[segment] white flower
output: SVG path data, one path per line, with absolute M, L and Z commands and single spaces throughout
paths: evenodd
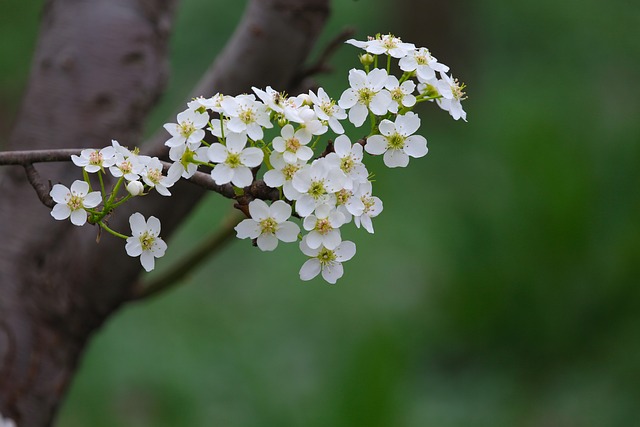
M 134 181 L 139 179 L 141 174 L 144 169 L 145 165 L 150 159 L 150 157 L 132 153 L 129 149 L 120 145 L 116 140 L 111 140 L 116 153 L 114 159 L 113 165 L 109 167 L 109 170 L 114 177 L 118 178 L 123 177 L 128 181 Z
M 116 159 L 115 160 L 116 150 L 112 145 L 99 150 L 95 149 L 86 149 L 82 150 L 80 156 L 74 155 L 71 156 L 72 162 L 76 165 L 83 168 L 87 173 L 94 173 L 111 166 L 115 163 Z
M 211 162 L 218 163 L 211 172 L 211 176 L 218 185 L 222 185 L 231 182 L 236 186 L 242 188 L 250 185 L 253 181 L 253 175 L 250 169 L 261 164 L 263 159 L 264 154 L 261 149 L 254 147 L 245 148 L 248 136 L 244 133 L 232 133 L 226 136 L 226 146 L 219 143 L 214 143 L 208 149 L 207 154 Z
M 163 170 L 163 166 L 159 159 L 154 157 L 146 166 L 142 174 L 142 178 L 149 187 L 154 188 L 163 196 L 170 196 L 171 194 L 168 189 L 170 187 L 174 185 L 180 177 L 182 173 L 177 169 L 169 170 L 169 175 L 165 176 L 162 174 Z
M 391 113 L 398 113 L 398 109 L 404 107 L 413 107 L 416 103 L 416 97 L 412 94 L 416 86 L 412 80 L 408 80 L 399 85 L 398 79 L 394 76 L 389 76 L 385 86 L 390 92 L 392 102 L 390 103 L 388 108 Z
M 389 34 L 387 35 L 383 35 L 379 38 L 371 38 L 367 41 L 359 41 L 352 39 L 345 41 L 347 43 L 366 50 L 368 52 L 376 55 L 387 54 L 395 58 L 403 58 L 415 49 L 415 45 L 411 43 L 405 43 L 401 41 L 401 39 Z
M 130 181 L 126 186 L 127 191 L 132 195 L 130 196 L 138 196 L 142 194 L 144 189 L 144 185 L 139 181 Z
M 195 111 L 191 109 L 187 109 L 177 115 L 177 124 L 173 123 L 168 123 L 163 126 L 171 135 L 173 137 L 166 141 L 165 145 L 169 147 L 175 147 L 186 143 L 193 144 L 199 144 L 205 136 L 205 132 L 202 128 L 208 123 L 209 119 L 208 114 Z
M 0 427 L 16 427 L 16 425 L 14 421 L 8 418 L 4 418 L 1 413 L 0 416 Z
M 406 56 L 399 61 L 399 66 L 402 71 L 416 71 L 416 74 L 421 81 L 427 81 L 436 77 L 435 72 L 447 72 L 449 67 L 438 62 L 430 53 L 428 49 L 422 47 L 412 51 Z
M 322 124 L 322 122 L 318 119 L 314 110 L 309 107 L 305 105 L 298 110 L 298 115 L 300 118 L 300 128 L 298 131 L 300 135 L 310 139 L 315 135 L 321 135 L 327 132 L 328 128 L 327 126 Z
M 322 246 L 333 251 L 341 242 L 341 237 L 339 227 L 343 225 L 345 221 L 344 215 L 336 210 L 331 206 L 324 204 L 315 209 L 316 215 L 312 214 L 304 218 L 303 225 L 304 229 L 310 232 L 305 237 L 306 244 L 312 249 L 316 249 Z
M 208 147 L 200 147 L 196 149 L 190 148 L 190 144 L 184 144 L 179 146 L 170 148 L 169 153 L 169 158 L 174 161 L 168 172 L 168 176 L 173 177 L 177 175 L 187 179 L 194 175 L 198 168 L 198 162 L 206 162 L 208 159 L 207 155 Z
M 449 112 L 452 117 L 456 120 L 461 118 L 466 122 L 466 113 L 463 109 L 461 103 L 462 100 L 466 99 L 464 91 L 464 84 L 460 84 L 458 80 L 441 73 L 441 80 L 438 80 L 435 86 L 437 90 L 442 97 L 436 100 L 439 106 L 444 110 Z
M 298 114 L 298 108 L 302 103 L 295 98 L 289 98 L 283 93 L 278 92 L 269 86 L 264 90 L 254 87 L 251 88 L 257 96 L 273 111 L 283 115 L 287 120 L 299 123 L 301 120 Z
M 337 105 L 336 101 L 331 99 L 327 94 L 323 88 L 318 88 L 318 92 L 317 95 L 310 91 L 309 90 L 309 95 L 313 103 L 313 107 L 316 114 L 319 119 L 328 123 L 329 127 L 337 134 L 344 134 L 344 129 L 340 121 L 346 119 L 347 115 L 344 109 Z
M 374 69 L 368 75 L 362 70 L 352 69 L 349 73 L 350 88 L 344 91 L 338 103 L 341 108 L 349 109 L 349 120 L 357 127 L 361 127 L 367 117 L 369 110 L 376 115 L 380 116 L 386 114 L 391 100 L 390 93 L 384 89 L 388 76 L 386 70 L 382 69 Z
M 218 93 L 213 96 L 209 98 L 205 98 L 201 96 L 195 98 L 187 104 L 190 110 L 198 110 L 201 108 L 203 108 L 219 113 L 222 111 L 221 102 L 224 98 L 224 95 Z
M 292 182 L 294 189 L 301 193 L 300 197 L 296 201 L 296 211 L 300 216 L 305 217 L 312 213 L 317 207 L 323 204 L 335 205 L 336 200 L 334 193 L 343 188 L 346 178 L 343 172 L 338 168 L 334 167 L 323 158 L 315 160 L 311 165 L 305 166 L 294 175 Z
M 356 247 L 354 243 L 350 241 L 344 241 L 338 245 L 335 249 L 331 250 L 321 246 L 315 249 L 311 249 L 304 238 L 300 243 L 300 248 L 303 253 L 311 258 L 304 263 L 299 272 L 301 280 L 307 281 L 312 279 L 321 273 L 324 280 L 331 284 L 335 284 L 339 278 L 341 278 L 344 272 L 342 263 L 351 259 L 356 254 Z
M 87 220 L 87 213 L 85 209 L 93 208 L 99 205 L 102 200 L 100 191 L 89 192 L 89 184 L 84 181 L 77 180 L 72 183 L 70 190 L 64 185 L 58 184 L 54 185 L 50 193 L 52 198 L 56 204 L 51 211 L 51 215 L 57 220 L 63 220 L 69 218 L 74 225 L 81 226 L 85 224 Z
M 281 131 L 281 136 L 275 137 L 272 142 L 273 148 L 276 152 L 282 153 L 284 160 L 288 163 L 295 164 L 298 160 L 307 161 L 313 156 L 313 150 L 309 147 L 305 145 L 311 141 L 311 136 L 307 133 L 300 130 L 294 132 L 294 127 L 290 124 L 286 124 Z
M 167 248 L 166 244 L 159 236 L 161 228 L 160 222 L 156 217 L 152 216 L 146 221 L 141 213 L 135 213 L 130 216 L 129 221 L 132 233 L 132 236 L 127 238 L 125 248 L 128 255 L 132 257 L 140 256 L 140 260 L 143 267 L 147 272 L 154 269 L 155 259 L 163 256 Z
M 255 141 L 262 139 L 264 134 L 262 128 L 273 128 L 267 108 L 263 103 L 256 101 L 254 95 L 239 95 L 235 97 L 226 97 L 221 103 L 225 115 L 231 117 L 227 125 L 230 131 L 236 133 L 246 132 L 249 137 Z
M 357 192 L 355 193 L 354 198 L 360 201 L 363 207 L 363 208 L 360 214 L 354 214 L 354 223 L 359 228 L 361 224 L 368 232 L 373 234 L 374 232 L 371 218 L 378 216 L 383 211 L 383 205 L 381 200 L 377 197 L 371 195 L 372 187 L 371 183 L 367 182 L 359 187 Z M 349 209 L 348 204 L 346 209 Z
M 363 147 L 359 144 L 352 145 L 349 139 L 346 135 L 339 135 L 334 142 L 334 152 L 330 153 L 326 156 L 327 161 L 335 167 L 339 168 L 343 171 L 347 178 L 343 186 L 347 189 L 351 189 L 358 183 L 367 181 L 368 172 L 365 166 L 362 162 L 363 156 Z
M 246 219 L 239 223 L 235 228 L 238 238 L 244 239 L 246 238 L 257 239 L 257 244 L 260 249 L 264 251 L 272 251 L 278 246 L 278 240 L 285 242 L 293 242 L 297 240 L 300 230 L 298 225 L 288 220 L 291 215 L 291 206 L 282 200 L 276 201 L 269 206 L 262 200 L 257 199 L 249 202 L 249 211 L 251 215 L 251 219 Z
M 273 151 L 269 157 L 269 161 L 274 169 L 269 170 L 264 174 L 263 179 L 266 185 L 273 188 L 282 187 L 285 197 L 289 200 L 297 200 L 301 195 L 292 185 L 292 180 L 296 172 L 302 168 L 307 163 L 301 160 L 299 160 L 293 164 L 285 162 L 281 152 Z
M 380 123 L 379 128 L 382 135 L 375 135 L 368 138 L 364 149 L 369 153 L 375 155 L 384 154 L 384 162 L 387 167 L 406 167 L 409 162 L 409 157 L 419 158 L 425 156 L 428 152 L 426 139 L 420 135 L 412 135 L 420 127 L 420 118 L 414 113 L 410 112 L 405 115 L 401 115 L 396 117 L 395 123 L 385 119 Z

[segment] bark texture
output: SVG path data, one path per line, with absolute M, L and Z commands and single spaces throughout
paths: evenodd
M 97 246 L 95 226 L 75 227 L 66 222 L 56 222 L 34 194 L 21 167 L 9 166 L 0 169 L 0 187 L 3 197 L 0 209 L 0 413 L 15 420 L 20 427 L 49 426 L 74 374 L 80 357 L 92 333 L 130 297 L 133 285 L 141 270 L 138 260 L 127 257 L 121 240 L 104 235 Z M 15 150 L 79 147 L 103 147 L 115 138 L 126 145 L 138 145 L 145 117 L 162 92 L 167 74 L 167 46 L 177 0 L 50 0 L 45 5 L 40 33 L 28 86 L 18 120 L 10 138 L 8 149 Z M 193 95 L 210 95 L 216 92 L 235 94 L 247 91 L 254 85 L 287 89 L 310 50 L 328 15 L 328 0 L 254 0 L 249 3 L 244 17 L 225 49 L 195 89 Z M 203 189 L 183 183 L 170 198 L 148 196 L 140 206 L 131 206 L 130 210 L 158 216 L 163 224 L 163 236 L 167 238 L 203 195 Z M 36 166 L 44 179 L 69 184 L 79 177 L 77 168 L 69 164 L 48 164 Z M 115 229 L 127 230 L 128 212 L 119 212 L 110 222 Z M 160 152 L 166 136 L 158 135 L 147 144 L 146 151 Z

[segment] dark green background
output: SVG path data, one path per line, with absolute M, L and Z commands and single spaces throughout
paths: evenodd
M 358 245 L 357 257 L 345 264 L 346 275 L 333 287 L 319 280 L 300 282 L 296 275 L 305 258 L 294 245 L 283 245 L 274 253 L 262 253 L 245 241 L 236 241 L 174 291 L 148 303 L 125 308 L 95 337 L 61 412 L 59 426 L 308 426 L 494 427 L 499 426 L 633 426 L 640 420 L 640 94 L 640 8 L 634 1 L 457 2 L 334 0 L 334 11 L 323 37 L 324 43 L 346 25 L 358 28 L 357 38 L 388 31 L 428 48 L 468 86 L 468 123 L 456 122 L 431 104 L 419 111 L 431 152 L 405 169 L 387 170 L 377 158 L 369 167 L 377 175 L 373 190 L 386 204 L 373 236 L 351 227 L 344 233 Z M 173 73 L 169 91 L 147 127 L 150 132 L 169 120 L 214 54 L 221 48 L 241 14 L 243 2 L 184 0 L 179 15 L 172 47 Z M 6 135 L 26 79 L 41 2 L 8 1 L 0 19 L 0 129 Z M 160 272 L 226 216 L 230 202 L 211 195 L 171 242 L 167 256 L 158 263 Z M 334 59 L 335 73 L 320 80 L 336 98 L 345 87 L 347 70 L 356 64 L 356 49 L 345 45 Z

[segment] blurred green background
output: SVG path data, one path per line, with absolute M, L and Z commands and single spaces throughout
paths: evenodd
M 369 167 L 378 177 L 373 190 L 386 203 L 384 213 L 375 220 L 375 236 L 349 226 L 345 236 L 358 244 L 358 255 L 345 265 L 346 275 L 333 287 L 319 280 L 301 283 L 296 275 L 305 258 L 294 245 L 283 245 L 274 253 L 262 253 L 239 239 L 182 283 L 181 287 L 150 302 L 125 308 L 94 338 L 60 414 L 58 426 L 294 426 L 583 427 L 640 425 L 640 84 L 640 7 L 633 1 L 507 1 L 465 2 L 334 0 L 334 11 L 321 41 L 325 43 L 345 26 L 355 26 L 358 40 L 377 32 L 389 32 L 426 47 L 468 85 L 468 123 L 455 121 L 431 104 L 422 109 L 422 133 L 429 141 L 430 153 L 405 169 L 388 170 L 377 160 Z M 183 0 L 172 45 L 173 73 L 169 90 L 147 126 L 151 133 L 182 106 L 185 95 L 229 36 L 245 3 Z M 8 131 L 25 83 L 42 3 L 10 1 L 0 19 L 0 131 Z M 159 271 L 221 221 L 229 211 L 229 201 L 211 195 L 174 239 Z M 335 73 L 319 80 L 337 98 L 345 87 L 347 70 L 356 64 L 357 49 L 346 45 L 334 58 Z

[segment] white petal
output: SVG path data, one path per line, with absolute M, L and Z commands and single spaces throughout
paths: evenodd
M 81 226 L 85 224 L 87 220 L 87 214 L 85 210 L 83 209 L 79 209 L 72 211 L 70 215 L 70 219 L 73 224 L 77 226 Z
M 381 134 L 385 136 L 389 136 L 394 133 L 395 133 L 396 129 L 395 124 L 392 122 L 386 119 L 385 119 L 380 122 L 379 126 L 379 130 Z
M 147 230 L 149 231 L 157 237 L 160 233 L 161 229 L 161 225 L 159 219 L 153 216 L 150 216 L 147 221 Z
M 419 135 L 413 135 L 408 137 L 405 141 L 404 148 L 405 153 L 412 157 L 417 158 L 425 156 L 428 152 L 427 144 L 427 140 L 423 136 Z
M 284 242 L 293 242 L 297 240 L 300 229 L 298 225 L 289 221 L 281 223 L 275 233 L 276 237 Z
M 334 284 L 342 277 L 344 272 L 342 264 L 338 262 L 336 262 L 326 265 L 322 269 L 322 276 L 329 284 Z
M 251 168 L 259 165 L 263 162 L 264 154 L 262 150 L 256 147 L 250 147 L 243 150 L 240 155 L 240 159 L 242 163 L 246 166 Z
M 228 152 L 225 146 L 219 143 L 213 143 L 207 150 L 207 156 L 211 162 L 217 163 L 221 163 L 227 160 Z
M 283 153 L 286 149 L 286 145 L 285 140 L 281 137 L 275 137 L 272 142 L 273 149 L 278 152 Z
M 323 244 L 326 248 L 330 250 L 334 250 L 341 242 L 341 236 L 339 230 L 335 229 L 330 231 L 323 237 Z
M 142 247 L 139 238 L 134 236 L 135 237 L 131 237 L 127 238 L 125 248 L 128 255 L 132 257 L 136 257 L 140 255 L 142 252 Z
M 247 141 L 247 136 L 243 133 L 231 133 L 226 136 L 226 141 L 227 151 L 238 154 L 243 151 Z
M 314 278 L 319 274 L 321 270 L 321 266 L 319 260 L 315 258 L 313 258 L 306 261 L 301 268 L 299 274 L 301 280 L 306 281 L 310 280 Z
M 148 251 L 144 251 L 141 255 L 140 258 L 141 264 L 146 271 L 148 272 L 154 269 L 155 263 L 155 259 L 153 255 Z
M 257 239 L 257 246 L 263 251 L 271 251 L 275 250 L 278 244 L 278 239 L 272 234 L 261 234 Z
M 211 172 L 211 175 L 216 184 L 221 185 L 229 183 L 233 177 L 234 173 L 234 170 L 230 168 L 224 163 L 219 163 L 221 164 L 217 164 Z
M 55 218 L 57 220 L 62 220 L 66 219 L 71 215 L 71 211 L 69 207 L 65 204 L 60 203 L 55 205 L 51 212 L 51 216 Z
M 274 169 L 268 171 L 264 174 L 263 179 L 266 185 L 272 188 L 276 188 L 281 186 L 285 183 L 285 178 L 282 172 Z
M 387 150 L 387 140 L 383 136 L 379 135 L 374 135 L 369 137 L 364 148 L 369 154 L 376 155 L 384 154 Z
M 85 196 L 88 193 L 89 189 L 89 185 L 88 183 L 84 181 L 77 180 L 72 183 L 72 184 L 70 189 L 72 194 L 73 193 L 74 193 L 81 196 Z
M 315 208 L 315 200 L 310 196 L 304 193 L 296 202 L 296 211 L 300 216 L 305 217 L 312 213 Z
M 314 230 L 310 232 L 307 235 L 305 240 L 307 245 L 312 249 L 319 249 L 323 242 L 323 236 L 318 232 Z
M 334 145 L 334 149 L 335 153 L 341 157 L 345 157 L 346 155 L 350 154 L 351 150 L 351 143 L 349 137 L 345 135 L 339 135 L 335 140 Z
M 355 255 L 356 251 L 356 246 L 354 242 L 348 241 L 343 241 L 334 251 L 336 255 L 336 259 L 340 262 L 344 262 L 350 260 Z
M 381 116 L 387 113 L 389 105 L 391 104 L 392 100 L 390 93 L 386 90 L 382 90 L 374 96 L 369 105 L 370 110 L 376 115 Z
M 241 239 L 249 238 L 253 239 L 258 237 L 261 233 L 261 229 L 256 221 L 252 219 L 245 219 L 238 224 L 235 228 L 237 233 L 237 237 Z
M 147 228 L 147 225 L 143 215 L 137 212 L 130 216 L 129 221 L 130 227 L 133 235 L 136 236 L 141 234 L 145 232 Z
M 383 158 L 386 166 L 391 168 L 398 167 L 406 167 L 409 162 L 409 157 L 403 150 L 393 149 L 386 151 Z
M 87 208 L 92 208 L 97 206 L 101 203 L 102 199 L 101 193 L 98 191 L 94 191 L 85 196 L 83 200 L 83 206 Z
M 260 221 L 270 217 L 270 209 L 268 205 L 264 201 L 259 199 L 255 199 L 249 203 L 249 211 L 253 220 Z
M 253 181 L 253 175 L 250 169 L 246 167 L 242 166 L 235 168 L 231 182 L 236 186 L 242 188 L 249 186 Z
M 344 91 L 338 103 L 341 108 L 346 109 L 352 108 L 357 103 L 358 99 L 358 94 L 351 88 Z
M 409 111 L 407 114 L 403 115 L 397 117 L 395 123 L 397 131 L 402 135 L 406 136 L 411 135 L 417 131 L 420 126 L 420 119 L 418 115 Z
M 297 157 L 301 160 L 306 161 L 310 160 L 314 153 L 312 149 L 310 147 L 304 146 L 300 146 L 296 153 Z
M 277 201 L 273 202 L 269 210 L 271 217 L 278 223 L 286 221 L 291 215 L 292 209 L 290 205 L 282 200 Z
M 367 117 L 368 113 L 367 107 L 362 104 L 358 103 L 352 107 L 349 111 L 349 121 L 357 127 L 362 126 Z
M 55 184 L 50 192 L 50 195 L 56 203 L 62 203 L 66 204 L 69 199 L 71 195 L 69 190 L 66 186 L 59 184 Z

